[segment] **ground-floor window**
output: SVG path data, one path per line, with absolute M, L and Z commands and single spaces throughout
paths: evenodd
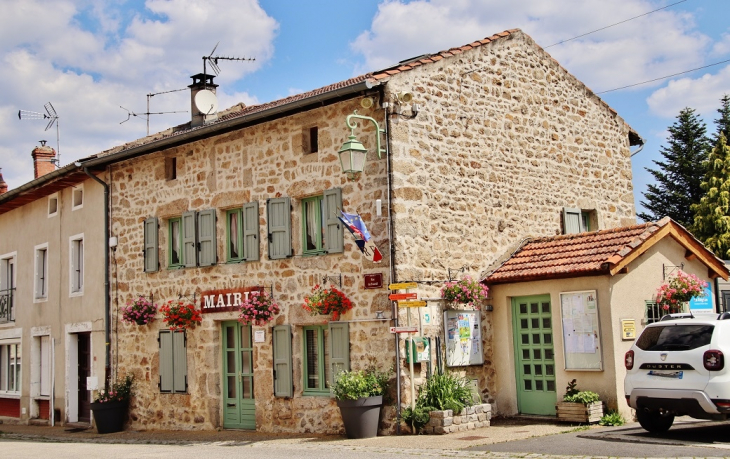
M 304 370 L 304 394 L 319 394 L 328 392 L 327 382 L 328 378 L 329 354 L 325 345 L 328 339 L 329 334 L 326 326 L 312 326 L 303 328 L 304 340 L 304 362 L 303 366 Z
M 169 330 L 161 330 L 159 334 L 160 364 L 159 388 L 161 393 L 183 393 L 187 392 L 187 366 L 186 343 L 186 336 L 185 331 Z
M 12 342 L 14 343 L 0 344 L 0 393 L 20 393 L 21 381 L 21 342 Z

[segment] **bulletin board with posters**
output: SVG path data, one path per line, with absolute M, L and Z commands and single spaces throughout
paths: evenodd
M 566 370 L 590 370 L 599 371 L 603 370 L 600 325 L 598 312 L 596 290 L 587 291 L 569 292 L 560 293 L 562 326 L 563 332 L 563 345 Z
M 446 310 L 444 314 L 445 342 L 446 367 L 453 367 L 475 365 L 483 364 L 484 360 L 481 336 L 481 330 L 480 311 L 456 310 Z

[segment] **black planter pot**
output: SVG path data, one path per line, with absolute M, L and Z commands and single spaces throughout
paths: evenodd
M 112 433 L 122 431 L 127 414 L 128 408 L 128 401 L 121 402 L 93 402 L 89 404 L 96 424 L 97 432 L 101 434 Z
M 351 400 L 338 400 L 337 403 L 340 410 L 345 428 L 347 438 L 369 438 L 377 436 L 377 432 L 379 420 L 380 409 L 382 405 L 382 396 L 376 396 Z

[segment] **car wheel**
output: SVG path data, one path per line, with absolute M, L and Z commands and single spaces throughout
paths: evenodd
M 667 431 L 672 426 L 675 416 L 673 415 L 662 415 L 657 411 L 640 410 L 636 411 L 637 418 L 641 426 L 646 430 L 653 433 L 662 433 Z

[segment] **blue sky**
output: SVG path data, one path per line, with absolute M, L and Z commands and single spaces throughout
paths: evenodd
M 0 167 L 11 189 L 33 179 L 30 153 L 42 138 L 56 148 L 56 130 L 44 132 L 45 121 L 17 120 L 18 109 L 44 112 L 43 105 L 51 101 L 60 115 L 60 145 L 62 165 L 146 135 L 146 123 L 141 116 L 129 118 L 122 106 L 140 115 L 146 111 L 146 94 L 185 88 L 191 81 L 188 76 L 202 71 L 202 58 L 219 42 L 216 55 L 255 58 L 253 62 L 220 61 L 221 74 L 216 78 L 221 109 L 239 103 L 262 103 L 323 86 L 384 67 L 410 57 L 462 45 L 510 28 L 521 28 L 574 75 L 597 93 L 716 63 L 730 59 L 730 2 L 723 0 L 515 0 L 509 3 L 502 0 L 306 0 L 4 0 L 0 29 L 0 72 L 6 87 L 0 99 Z M 644 169 L 660 158 L 659 149 L 665 144 L 666 130 L 683 107 L 695 108 L 713 133 L 721 96 L 730 92 L 730 62 L 633 88 L 600 94 L 646 141 L 646 147 L 632 159 L 637 207 L 650 176 Z M 150 112 L 188 111 L 190 94 L 183 90 L 152 96 Z M 151 133 L 190 120 L 188 112 L 150 117 Z M 667 6 L 662 10 L 556 46 L 549 45 Z

